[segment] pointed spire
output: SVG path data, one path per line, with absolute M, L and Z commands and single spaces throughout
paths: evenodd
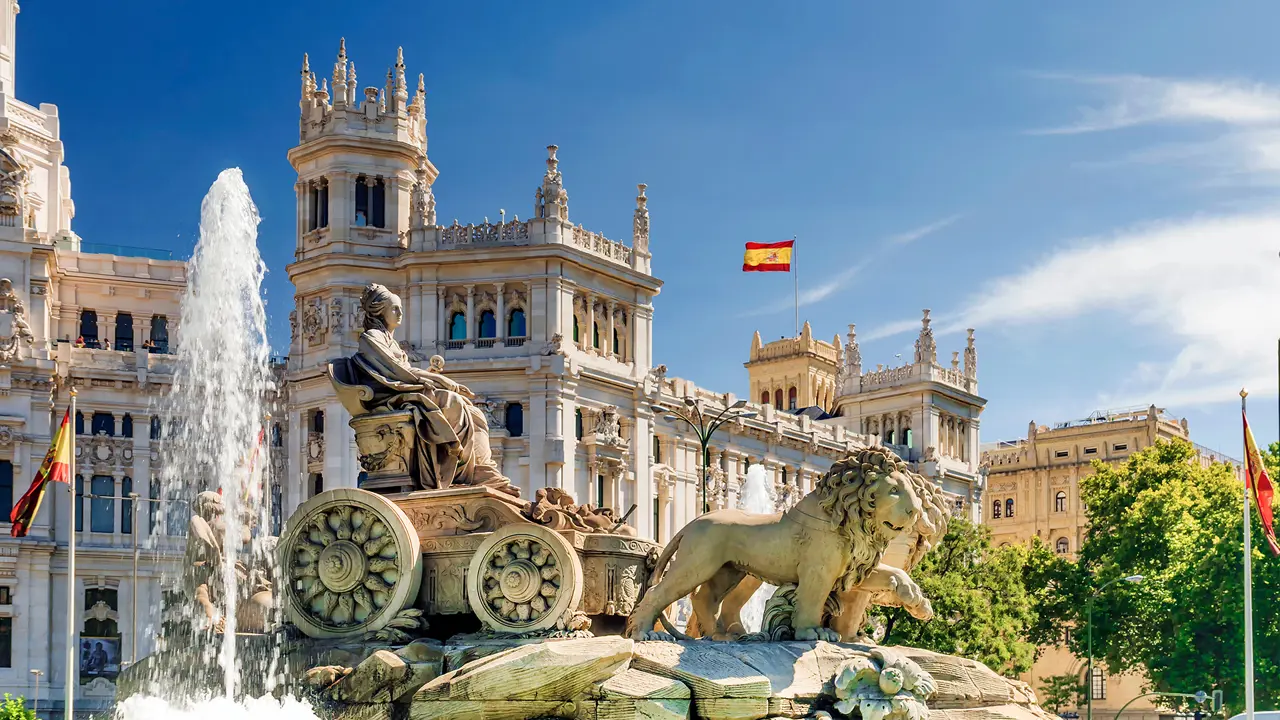
M 311 72 L 309 66 L 309 57 L 307 53 L 304 53 L 304 59 L 301 71 L 302 81 L 302 101 L 310 100 L 315 91 L 314 76 Z
M 921 330 L 915 345 L 915 363 L 922 363 L 932 365 L 937 363 L 937 349 L 930 323 L 930 309 L 924 309 L 923 313 Z
M 761 336 L 759 331 L 756 330 L 753 337 L 749 356 L 753 361 L 758 357 L 763 345 Z
M 965 376 L 976 380 L 977 368 L 977 356 L 974 335 L 974 329 L 970 328 L 967 331 L 967 345 L 964 354 L 964 372 Z
M 847 368 L 856 369 L 855 374 L 860 376 L 862 359 L 858 342 L 856 336 L 856 328 L 855 324 L 848 324 L 847 341 L 845 347 L 845 363 Z
M 322 105 L 327 105 L 329 100 L 328 83 L 328 78 L 322 78 L 320 89 L 315 94 L 316 99 L 318 99 Z
M 806 320 L 802 327 L 800 339 L 807 343 L 812 340 L 812 330 L 809 321 Z
M 385 87 L 385 94 L 382 100 L 383 111 L 387 111 L 388 105 L 390 103 L 390 110 L 394 113 L 394 77 L 392 68 L 388 68 Z
M 418 77 L 418 83 L 417 90 L 412 103 L 410 107 L 413 112 L 424 118 L 425 118 L 425 106 L 426 96 L 425 79 L 424 74 L 420 73 Z
M 348 69 L 347 57 L 345 47 L 345 38 L 341 38 L 339 51 L 334 65 L 333 74 L 333 99 L 335 105 L 347 103 L 347 73 Z
M 633 249 L 637 252 L 647 253 L 649 240 L 649 212 L 647 208 L 646 184 L 642 183 L 637 185 L 638 191 L 633 221 Z
M 347 86 L 348 105 L 359 108 L 357 75 L 354 60 L 349 63 Z

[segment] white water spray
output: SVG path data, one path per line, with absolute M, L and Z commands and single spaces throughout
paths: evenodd
M 182 623 L 196 635 L 179 635 L 162 642 L 175 647 L 214 630 L 221 633 L 219 647 L 206 653 L 204 666 L 221 669 L 221 697 L 209 697 L 199 668 L 175 667 L 184 663 L 162 654 L 153 657 L 153 696 L 135 695 L 118 705 L 116 716 L 122 720 L 174 718 L 233 720 L 240 718 L 270 717 L 288 720 L 316 717 L 305 704 L 271 698 L 241 699 L 245 687 L 241 673 L 247 658 L 237 658 L 237 605 L 244 600 L 244 573 L 264 568 L 273 577 L 273 539 L 267 538 L 266 478 L 248 470 L 264 424 L 266 401 L 272 387 L 264 305 L 260 288 L 266 270 L 257 247 L 257 228 L 260 218 L 239 169 L 227 169 L 220 174 L 201 203 L 200 237 L 188 266 L 188 286 L 181 305 L 181 320 L 177 329 L 175 376 L 165 409 L 163 481 L 169 534 L 185 534 L 195 498 L 202 492 L 215 491 L 221 496 L 223 530 L 219 542 L 224 563 L 208 590 L 222 617 L 211 619 L 194 602 L 181 608 Z M 273 645 L 265 673 L 274 674 L 279 649 Z M 265 456 L 252 461 L 260 471 L 269 464 Z M 255 672 L 262 672 L 262 658 L 255 658 Z
M 738 509 L 754 513 L 775 513 L 775 502 L 767 481 L 765 468 L 757 464 L 749 465 L 738 504 Z M 763 584 L 753 595 L 741 611 L 740 617 L 746 632 L 759 632 L 761 627 L 765 605 L 776 589 L 773 585 Z

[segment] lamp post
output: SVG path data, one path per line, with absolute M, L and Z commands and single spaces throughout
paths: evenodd
M 140 531 L 137 520 L 138 503 L 140 496 L 137 492 L 130 492 L 128 496 L 131 500 L 131 507 L 132 521 L 131 526 L 133 563 L 132 572 L 132 591 L 131 648 L 131 663 L 136 662 L 137 626 L 137 601 L 139 589 L 138 584 L 138 564 L 139 560 L 138 541 L 138 535 Z
M 725 423 L 737 419 L 744 419 L 756 417 L 758 413 L 742 409 L 747 405 L 747 400 L 740 400 L 712 415 L 703 412 L 701 405 L 693 397 L 685 396 L 683 400 L 684 408 L 669 409 L 658 405 L 650 406 L 653 411 L 669 421 L 682 420 L 696 432 L 701 446 L 702 467 L 701 471 L 702 513 L 709 513 L 709 498 L 708 493 L 710 441 L 715 432 Z
M 1088 666 L 1086 683 L 1087 699 L 1087 720 L 1093 720 L 1093 678 L 1092 627 L 1092 609 L 1094 600 L 1108 587 L 1120 581 L 1132 583 L 1140 583 L 1145 577 L 1141 575 L 1131 575 L 1113 579 L 1103 585 L 1092 593 L 1087 601 L 1087 634 L 1088 656 Z
M 40 685 L 40 677 L 45 673 L 41 670 L 37 669 L 31 669 L 30 672 L 34 679 L 34 688 L 33 711 L 38 716 L 39 691 Z

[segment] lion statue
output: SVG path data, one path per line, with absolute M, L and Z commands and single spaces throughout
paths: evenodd
M 784 514 L 754 514 L 728 508 L 702 515 L 679 531 L 656 562 L 649 584 L 628 620 L 627 635 L 637 640 L 666 637 L 652 630 L 659 617 L 669 633 L 679 634 L 663 612 L 678 599 L 691 593 L 694 612 L 701 619 L 716 618 L 716 633 L 724 633 L 726 619 L 719 616 L 720 603 L 748 574 L 775 585 L 796 584 L 793 624 L 796 640 L 840 640 L 838 633 L 823 626 L 823 610 L 829 594 L 858 588 L 871 593 L 892 592 L 909 608 L 919 607 L 924 600 L 919 588 L 904 571 L 879 563 L 889 543 L 918 522 L 924 508 L 906 464 L 884 448 L 866 448 L 834 463 L 812 492 Z
M 911 480 L 913 490 L 921 502 L 921 512 L 915 524 L 900 536 L 908 548 L 902 570 L 909 574 L 946 533 L 948 528 L 949 509 L 945 496 L 935 483 L 916 473 L 904 472 Z M 866 621 L 866 613 L 869 605 L 904 606 L 901 595 L 894 589 L 871 591 L 861 584 L 847 591 L 836 588 L 833 592 L 835 602 L 828 606 L 840 609 L 835 615 L 827 619 L 826 625 L 841 636 L 844 642 L 868 641 L 861 633 Z M 763 583 L 759 578 L 749 575 L 721 600 L 718 618 L 705 624 L 711 631 L 702 631 L 704 624 L 695 612 L 684 630 L 689 635 L 724 640 L 743 636 L 747 632 L 740 619 L 741 611 Z M 919 602 L 905 607 L 915 617 L 922 620 L 932 619 L 933 611 L 928 599 L 921 594 Z

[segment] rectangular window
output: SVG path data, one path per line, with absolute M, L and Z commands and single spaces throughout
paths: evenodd
M 1092 698 L 1096 700 L 1106 699 L 1106 679 L 1104 671 L 1100 668 L 1095 667 L 1093 670 L 1093 676 L 1091 686 Z
M 12 605 L 11 587 L 7 586 L 0 586 L 0 605 Z
M 381 228 L 385 227 L 385 184 L 383 179 L 379 178 L 375 182 L 371 189 L 372 201 L 370 210 L 371 216 L 371 225 Z
M 92 532 L 107 533 L 114 533 L 115 505 L 115 493 L 114 480 L 113 476 L 94 475 L 91 482 L 91 511 L 90 526 Z
M 1097 454 L 1097 447 L 1087 447 L 1083 449 L 1085 455 L 1093 455 Z
M 133 530 L 133 521 L 134 505 L 133 500 L 127 499 L 129 494 L 133 492 L 131 477 L 123 477 L 122 481 L 121 496 L 126 499 L 122 500 L 121 505 L 121 532 L 125 534 L 132 534 Z
M 0 511 L 3 511 L 3 517 L 8 518 L 11 514 L 14 500 L 13 493 L 13 466 L 11 461 L 0 461 Z
M 653 537 L 656 542 L 660 539 L 660 525 L 661 504 L 659 499 L 655 497 L 653 500 Z
M 0 618 L 0 667 L 7 668 L 12 668 L 12 618 L 8 617 Z
M 1069 455 L 1069 451 L 1064 450 L 1060 450 L 1055 452 L 1055 458 L 1067 458 Z
M 605 495 L 605 479 L 603 475 L 597 475 L 596 492 L 596 507 L 604 507 L 605 503 L 604 501 Z
M 1118 452 L 1127 451 L 1127 443 L 1114 444 L 1114 451 Z
M 158 513 L 160 493 L 160 480 L 154 477 L 151 481 L 149 491 L 148 514 L 149 534 L 158 534 Z
M 114 349 L 124 351 L 133 351 L 134 338 L 133 325 L 133 319 L 131 313 L 117 313 L 115 321 L 115 332 Z
M 84 528 L 84 481 L 83 476 L 76 475 L 76 493 L 74 513 L 75 515 L 75 528 L 76 532 L 82 532 Z

